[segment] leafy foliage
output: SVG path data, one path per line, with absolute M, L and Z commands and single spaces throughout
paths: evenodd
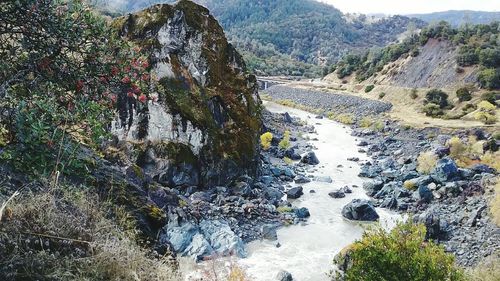
M 273 136 L 271 132 L 266 132 L 260 136 L 261 145 L 264 150 L 266 150 L 270 148 L 271 147 L 271 143 L 273 138 Z
M 290 146 L 290 131 L 286 130 L 284 133 L 282 140 L 279 142 L 278 147 L 281 149 L 285 150 L 289 148 Z
M 374 85 L 369 85 L 365 87 L 365 93 L 368 93 L 372 91 L 375 87 Z
M 444 92 L 442 90 L 434 89 L 432 90 L 431 90 L 426 93 L 426 97 L 424 101 L 424 104 L 433 104 L 438 105 L 440 109 L 442 109 L 448 106 L 448 95 Z
M 454 281 L 465 280 L 460 269 L 455 266 L 454 261 L 454 256 L 445 252 L 443 248 L 429 241 L 425 241 L 426 230 L 424 225 L 416 225 L 408 223 L 398 225 L 388 233 L 384 229 L 379 228 L 366 232 L 361 240 L 354 243 L 347 254 L 351 264 L 347 269 L 342 280 L 349 281 L 397 281 L 401 280 L 424 281 Z
M 1 123 L 8 131 L 13 150 L 4 152 L 2 159 L 13 159 L 18 168 L 28 169 L 35 173 L 47 173 L 52 169 L 61 171 L 78 170 L 82 168 L 80 161 L 75 161 L 77 152 L 75 143 L 82 143 L 96 149 L 102 141 L 107 138 L 108 127 L 117 104 L 136 106 L 135 99 L 145 103 L 147 97 L 143 93 L 147 89 L 149 77 L 146 73 L 147 62 L 141 60 L 139 51 L 134 51 L 113 34 L 103 19 L 78 0 L 66 1 L 53 0 L 49 1 L 20 0 L 0 2 L 0 70 Z
M 456 93 L 457 96 L 460 102 L 469 101 L 473 98 L 472 97 L 470 90 L 466 87 L 461 87 L 463 88 L 458 89 Z

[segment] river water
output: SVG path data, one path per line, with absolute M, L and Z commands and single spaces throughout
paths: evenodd
M 346 160 L 350 157 L 357 157 L 362 160 L 367 159 L 366 155 L 358 152 L 357 141 L 355 137 L 351 136 L 351 130 L 343 125 L 327 119 L 316 119 L 314 114 L 272 103 L 266 101 L 265 106 L 270 112 L 281 113 L 288 112 L 292 117 L 299 118 L 307 123 L 315 126 L 317 134 L 310 135 L 310 139 L 317 137 L 317 141 L 310 141 L 316 148 L 314 150 L 320 162 L 315 171 L 308 173 L 317 176 L 329 176 L 333 179 L 332 183 L 318 182 L 314 181 L 302 185 L 304 189 L 304 195 L 291 203 L 295 206 L 308 208 L 312 216 L 304 223 L 280 228 L 277 233 L 280 247 L 276 247 L 276 241 L 256 241 L 246 245 L 249 253 L 249 258 L 233 261 L 246 271 L 249 280 L 262 281 L 275 280 L 277 274 L 281 269 L 290 272 L 296 281 L 316 281 L 329 280 L 327 273 L 333 268 L 332 261 L 333 257 L 345 247 L 361 237 L 364 230 L 372 224 L 355 222 L 345 220 L 341 214 L 342 207 L 357 198 L 368 199 L 362 187 L 364 179 L 357 177 L 360 170 L 359 164 Z M 383 209 L 377 209 L 380 219 L 380 224 L 386 228 L 391 228 L 401 216 Z M 340 199 L 332 199 L 327 193 L 348 185 L 353 192 Z M 309 193 L 312 189 L 316 193 Z

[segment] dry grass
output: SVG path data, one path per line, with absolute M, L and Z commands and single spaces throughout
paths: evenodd
M 500 177 L 497 181 L 496 185 L 494 186 L 494 190 L 495 194 L 490 203 L 490 211 L 492 218 L 496 225 L 500 226 Z
M 478 141 L 475 136 L 471 136 L 465 141 L 464 141 L 457 137 L 453 137 L 446 143 L 450 149 L 450 155 L 456 162 L 458 166 L 463 167 L 468 167 L 478 163 L 482 163 L 487 165 L 500 171 L 500 152 L 485 152 L 483 148 L 485 141 Z
M 468 276 L 470 281 L 500 281 L 500 253 L 497 253 L 487 258 L 480 264 L 476 267 L 468 272 Z
M 0 225 L 0 267 L 4 270 L 0 272 L 0 280 L 141 280 L 179 280 L 175 267 L 169 259 L 154 255 L 137 244 L 133 233 L 125 231 L 113 220 L 107 218 L 110 214 L 99 202 L 96 197 L 70 187 L 66 187 L 35 193 L 23 193 L 9 204 L 9 214 Z M 115 219 L 121 223 L 127 219 L 124 215 Z
M 404 182 L 403 185 L 407 190 L 411 190 L 412 191 L 416 190 L 417 186 L 415 182 L 413 181 L 408 180 Z
M 438 160 L 438 158 L 434 153 L 429 151 L 430 152 L 424 152 L 419 155 L 417 159 L 418 164 L 417 169 L 417 171 L 421 173 L 428 174 L 434 169 Z
M 260 139 L 261 145 L 264 150 L 268 150 L 271 146 L 271 143 L 273 138 L 273 134 L 269 132 L 266 132 L 260 136 Z
M 351 125 L 355 123 L 355 120 L 353 115 L 349 114 L 340 114 L 336 116 L 334 120 L 340 123 L 347 125 Z

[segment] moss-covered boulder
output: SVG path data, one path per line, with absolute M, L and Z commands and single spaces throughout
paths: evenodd
M 243 59 L 227 40 L 221 27 L 207 9 L 188 0 L 182 0 L 173 5 L 156 5 L 140 12 L 116 19 L 113 24 L 122 36 L 141 46 L 149 55 L 151 67 L 159 82 L 157 102 L 149 101 L 146 110 L 132 113 L 138 116 L 130 127 L 125 129 L 115 124 L 114 133 L 124 140 L 144 143 L 143 148 L 138 158 L 138 165 L 153 177 L 171 186 L 190 185 L 215 185 L 226 184 L 242 174 L 255 175 L 258 171 L 259 155 L 258 133 L 261 125 L 260 112 L 261 103 L 258 94 L 258 88 L 255 77 L 247 72 Z

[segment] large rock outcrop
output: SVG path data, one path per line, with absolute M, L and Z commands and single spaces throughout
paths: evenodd
M 231 44 L 227 40 L 221 27 L 205 8 L 187 0 L 182 0 L 173 5 L 156 5 L 140 12 L 116 19 L 113 24 L 123 36 L 137 44 L 148 52 L 153 74 L 159 78 L 158 102 L 149 101 L 146 109 L 139 113 L 134 111 L 133 122 L 124 127 L 118 120 L 112 127 L 119 139 L 134 143 L 134 162 L 156 181 L 168 187 L 225 185 L 242 174 L 253 176 L 258 173 L 259 153 L 258 135 L 261 124 L 260 115 L 260 101 L 255 77 L 247 73 L 244 61 Z

